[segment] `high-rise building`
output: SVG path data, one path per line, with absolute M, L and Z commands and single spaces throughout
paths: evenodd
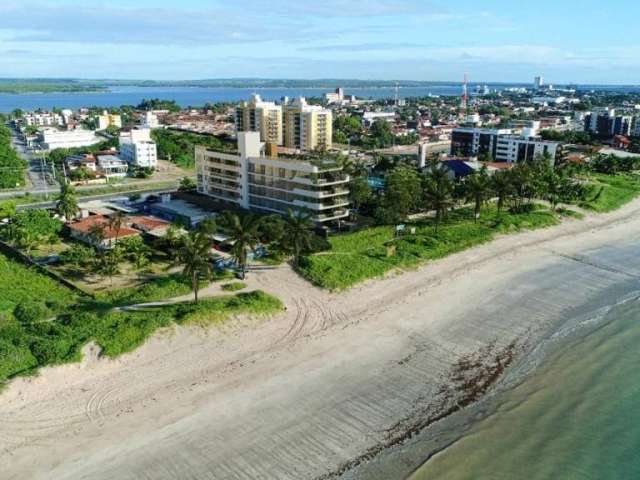
M 544 80 L 542 76 L 536 76 L 534 79 L 534 88 L 537 90 L 539 90 L 543 88 L 544 84 Z
M 283 116 L 282 107 L 272 102 L 263 101 L 259 95 L 254 94 L 248 102 L 243 102 L 236 108 L 235 117 L 236 132 L 260 132 L 260 141 L 282 145 L 283 143 Z
M 284 144 L 286 147 L 303 150 L 328 150 L 332 148 L 332 136 L 333 118 L 331 110 L 329 110 L 317 105 L 309 105 L 303 96 L 292 101 L 288 101 L 283 105 L 284 113 Z
M 349 177 L 338 163 L 322 154 L 314 155 L 286 155 L 279 153 L 273 144 L 266 145 L 260 141 L 259 132 L 239 132 L 237 146 L 230 146 L 225 149 L 213 149 L 197 146 L 195 151 L 198 192 L 224 202 L 234 203 L 243 208 L 266 213 L 286 214 L 288 210 L 312 213 L 312 221 L 322 224 L 345 218 L 349 215 L 348 183 Z
M 604 107 L 600 107 L 595 109 L 584 118 L 585 126 L 585 131 L 590 132 L 602 137 L 612 137 L 616 135 L 623 135 L 627 136 L 632 133 L 633 123 L 633 117 L 626 115 L 618 115 L 615 109 Z

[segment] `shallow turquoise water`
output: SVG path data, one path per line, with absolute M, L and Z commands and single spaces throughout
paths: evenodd
M 430 460 L 410 478 L 414 480 L 499 480 L 542 479 L 577 480 L 640 479 L 640 301 L 632 300 L 612 308 L 590 332 L 585 330 L 558 343 L 531 376 L 514 389 L 499 396 L 495 412 L 473 426 L 466 435 Z

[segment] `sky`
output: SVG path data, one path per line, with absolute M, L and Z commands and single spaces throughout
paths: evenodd
M 112 0 L 108 2 L 97 0 L 0 0 L 0 77 L 44 77 L 175 80 L 248 77 L 252 78 L 341 79 L 460 81 L 466 71 L 471 81 L 531 82 L 534 75 L 542 75 L 548 83 L 640 84 L 640 36 L 637 22 L 640 17 L 640 0 L 543 0 L 524 2 L 520 0 L 207 0 Z

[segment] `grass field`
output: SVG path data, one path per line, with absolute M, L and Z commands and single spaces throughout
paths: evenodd
M 581 203 L 580 206 L 586 209 L 601 213 L 613 211 L 628 203 L 640 195 L 640 176 L 628 174 L 612 175 L 593 173 L 589 177 L 589 182 L 593 188 L 593 195 L 601 191 L 597 197 L 589 201 Z
M 336 236 L 330 239 L 332 250 L 304 258 L 300 268 L 301 274 L 318 286 L 332 290 L 343 290 L 368 279 L 379 277 L 396 268 L 410 268 L 492 240 L 496 235 L 524 230 L 548 227 L 559 223 L 558 217 L 542 207 L 532 212 L 519 214 L 502 213 L 499 221 L 494 206 L 484 210 L 480 221 L 476 223 L 470 218 L 471 212 L 467 209 L 461 209 L 451 214 L 447 223 L 440 226 L 436 234 L 432 221 L 425 221 L 407 225 L 407 229 L 416 228 L 416 234 L 405 235 L 393 242 L 396 248 L 395 255 L 387 256 L 387 243 L 394 241 L 394 229 L 388 226 L 375 227 L 353 233 Z

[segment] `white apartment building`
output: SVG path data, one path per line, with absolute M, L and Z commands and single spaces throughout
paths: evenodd
M 65 124 L 65 121 L 62 115 L 57 114 L 55 113 L 46 112 L 42 113 L 29 113 L 24 115 L 22 119 L 23 123 L 29 126 L 45 127 L 52 126 L 61 126 Z
M 139 129 L 133 129 L 129 132 L 122 132 L 119 138 L 120 157 L 128 163 L 135 166 L 143 168 L 150 168 L 155 169 L 158 163 L 157 152 L 157 145 L 151 138 L 151 130 L 148 128 L 141 128 Z
M 274 149 L 267 154 L 258 132 L 238 132 L 237 151 L 216 151 L 201 147 L 196 147 L 196 167 L 199 192 L 221 201 L 234 203 L 243 208 L 266 213 L 286 214 L 288 210 L 311 212 L 313 221 L 319 224 L 328 223 L 345 218 L 349 215 L 348 186 L 349 178 L 335 162 L 321 156 L 297 155 L 291 156 L 278 154 Z
M 248 102 L 243 102 L 236 108 L 235 115 L 235 120 L 236 132 L 259 132 L 261 141 L 281 145 L 283 144 L 283 111 L 282 106 L 278 105 L 274 102 L 263 101 L 259 95 L 253 94 Z
M 498 136 L 496 150 L 495 161 L 499 162 L 516 163 L 524 161 L 531 161 L 539 157 L 548 156 L 551 162 L 554 163 L 560 151 L 560 142 L 546 141 L 536 137 L 523 137 L 512 135 Z
M 536 125 L 533 124 L 522 130 L 522 135 L 515 135 L 512 129 L 457 128 L 453 130 L 452 135 L 451 154 L 466 157 L 482 157 L 487 156 L 497 162 L 504 162 L 513 163 L 532 160 L 543 155 L 550 155 L 554 162 L 561 152 L 561 144 L 557 142 L 546 141 L 536 136 Z
M 88 146 L 100 143 L 101 139 L 95 135 L 94 131 L 79 129 L 71 131 L 62 131 L 54 129 L 45 129 L 39 132 L 38 138 L 41 148 L 48 150 L 53 150 L 59 148 L 70 148 Z
M 304 97 L 300 97 L 292 101 L 286 101 L 284 105 L 284 145 L 289 148 L 311 151 L 312 150 L 328 150 L 332 148 L 333 117 L 332 111 L 317 105 L 309 105 Z
M 150 111 L 147 111 L 143 120 L 142 119 L 142 124 L 143 128 L 154 129 L 159 127 L 160 123 L 157 116 L 154 112 Z

